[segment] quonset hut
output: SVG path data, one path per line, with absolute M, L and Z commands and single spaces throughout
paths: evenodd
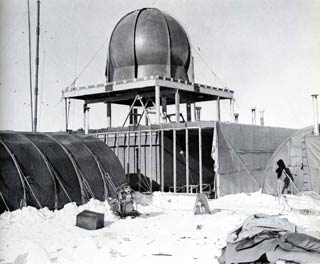
M 110 37 L 106 69 L 106 83 L 79 87 L 68 87 L 63 92 L 66 108 L 66 130 L 68 130 L 68 101 L 73 100 L 83 100 L 84 129 L 86 134 L 90 134 L 105 142 L 114 152 L 122 164 L 131 186 L 135 186 L 138 190 L 149 191 L 156 190 L 178 192 L 212 192 L 217 197 L 230 193 L 258 191 L 262 186 L 264 170 L 274 150 L 296 130 L 258 126 L 248 126 L 234 123 L 233 102 L 234 92 L 229 89 L 194 83 L 193 64 L 190 42 L 185 30 L 174 18 L 155 8 L 144 8 L 127 14 L 117 23 Z M 106 128 L 98 130 L 89 130 L 89 104 L 106 103 Z M 121 127 L 112 127 L 112 104 L 127 105 L 128 113 Z M 195 104 L 210 100 L 217 113 L 214 121 L 200 121 L 200 107 Z M 220 100 L 228 100 L 230 104 L 230 124 L 221 122 Z M 185 107 L 186 117 L 181 114 L 181 107 Z M 169 112 L 169 105 L 173 105 L 173 113 Z
M 0 213 L 6 210 L 11 211 L 27 205 L 33 206 L 37 208 L 47 207 L 50 209 L 61 209 L 66 203 L 75 202 L 79 205 L 85 203 L 91 198 L 99 199 L 103 201 L 109 197 L 116 197 L 116 188 L 126 182 L 125 175 L 120 163 L 109 147 L 96 138 L 88 136 L 78 136 L 65 133 L 32 133 L 22 132 L 0 131 Z

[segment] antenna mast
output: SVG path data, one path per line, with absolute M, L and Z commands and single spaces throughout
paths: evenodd
M 34 132 L 37 132 L 37 127 L 38 117 L 37 119 L 38 112 L 37 114 L 38 108 L 38 93 L 39 69 L 39 46 L 40 28 L 40 0 L 37 0 L 37 20 L 36 39 L 36 58 L 35 62 L 36 66 L 35 79 L 35 87 L 34 94 L 35 98 L 34 113 L 34 122 L 33 126 Z
M 34 133 L 33 116 L 33 99 L 32 92 L 33 94 L 32 79 L 32 71 L 31 54 L 31 34 L 30 17 L 30 7 L 29 0 L 27 0 L 28 14 L 28 25 L 29 49 L 29 74 L 30 96 L 30 100 L 31 118 L 31 124 L 32 130 Z

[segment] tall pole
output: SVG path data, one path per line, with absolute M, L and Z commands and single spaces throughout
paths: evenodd
M 33 117 L 33 99 L 32 92 L 33 94 L 32 79 L 32 71 L 31 54 L 31 34 L 30 17 L 30 7 L 29 0 L 27 0 L 28 14 L 28 35 L 29 53 L 29 75 L 30 101 L 31 120 L 31 127 L 33 132 L 34 132 Z
M 38 108 L 38 91 L 39 73 L 39 46 L 40 28 L 40 0 L 37 0 L 37 20 L 36 39 L 36 58 L 35 62 L 36 66 L 35 73 L 35 87 L 34 94 L 35 98 L 34 111 L 34 132 L 37 132 L 37 127 L 38 117 L 37 119 L 38 112 L 37 114 Z

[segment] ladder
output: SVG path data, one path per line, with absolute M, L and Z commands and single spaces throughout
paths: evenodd
M 311 190 L 313 189 L 309 171 L 309 166 L 308 162 L 306 144 L 305 137 L 303 137 L 301 144 L 301 164 L 300 168 L 302 172 L 303 180 L 303 189 L 304 191 Z

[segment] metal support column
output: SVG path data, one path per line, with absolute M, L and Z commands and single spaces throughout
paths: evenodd
M 149 165 L 150 179 L 150 191 L 152 194 L 152 159 L 153 161 L 152 156 L 152 131 L 150 131 L 150 137 L 149 152 L 149 157 L 150 161 Z
M 219 121 L 221 121 L 221 116 L 220 101 L 220 97 L 218 97 L 217 100 L 217 121 L 221 122 Z
M 175 96 L 175 111 L 176 123 L 179 123 L 180 121 L 180 96 L 179 91 L 180 90 L 176 89 Z
M 141 193 L 141 156 L 142 156 L 141 152 L 142 154 L 141 149 L 141 131 L 139 130 L 138 134 L 139 138 L 138 153 L 139 154 L 137 158 L 138 158 L 138 178 L 139 176 L 138 182 L 139 186 L 139 190 Z
M 88 107 L 86 103 L 83 105 L 84 121 L 84 128 L 85 134 L 89 134 L 89 112 L 90 108 Z
M 112 118 L 111 120 L 112 112 L 111 103 L 106 103 L 106 120 L 107 124 L 106 124 L 109 129 L 111 126 Z
M 234 123 L 234 100 L 232 97 L 230 100 L 230 122 L 233 123 Z
M 173 133 L 173 188 L 175 194 L 176 192 L 177 177 L 176 164 L 176 131 L 174 128 Z
M 161 99 L 162 103 L 162 107 L 163 119 L 164 117 L 163 123 L 166 123 L 167 121 L 167 98 L 163 96 Z
M 130 132 L 127 132 L 126 136 L 127 138 L 127 146 L 126 150 L 127 148 L 126 157 L 126 173 L 129 174 L 130 172 Z
M 191 122 L 191 104 L 188 100 L 186 103 L 186 107 L 187 119 L 188 122 Z
M 202 130 L 200 126 L 199 129 L 199 134 L 198 132 L 199 136 L 199 193 L 202 193 L 202 179 L 203 181 L 202 174 Z
M 185 135 L 185 143 L 186 147 L 185 150 L 186 148 L 185 156 L 186 154 L 185 160 L 186 158 L 186 192 L 189 193 L 189 132 L 188 128 L 186 128 Z
M 68 129 L 68 100 L 69 99 L 65 98 L 65 130 L 67 133 Z
M 160 181 L 161 187 L 161 192 L 164 192 L 164 132 L 165 131 L 161 130 L 161 183 Z
M 161 86 L 157 85 L 155 87 L 155 106 L 156 110 L 155 108 L 156 114 L 156 124 L 159 124 L 160 122 L 160 115 L 161 117 L 160 112 L 160 87 Z

